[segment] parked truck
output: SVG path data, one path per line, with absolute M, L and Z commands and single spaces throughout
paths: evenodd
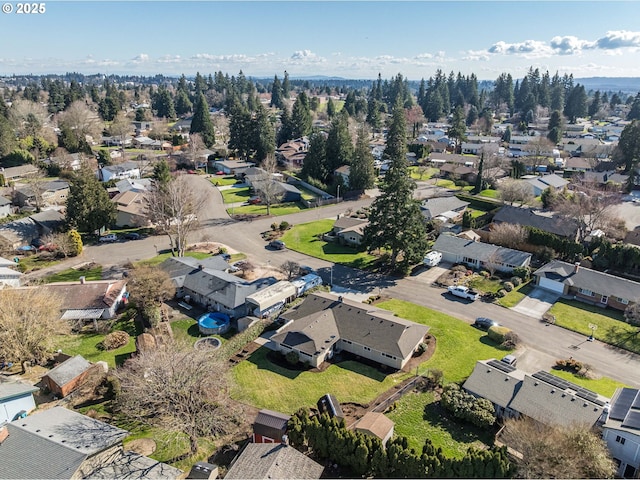
M 474 301 L 479 298 L 479 294 L 475 291 L 465 286 L 460 285 L 448 286 L 448 292 L 455 296 Z

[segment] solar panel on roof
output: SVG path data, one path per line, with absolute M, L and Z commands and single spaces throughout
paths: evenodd
M 564 390 L 570 387 L 572 385 L 565 380 L 543 371 L 540 371 L 533 374 L 533 377 L 543 381 L 560 389 Z
M 491 366 L 506 373 L 510 373 L 516 370 L 516 368 L 504 362 L 496 360 L 491 360 L 487 362 L 487 365 Z
M 631 406 L 632 409 L 640 409 L 640 395 L 636 395 L 634 400 Z
M 625 417 L 622 426 L 629 428 L 640 429 L 640 411 L 636 410 L 630 410 Z
M 623 388 L 613 402 L 609 414 L 609 418 L 616 420 L 622 421 L 631 407 L 637 397 L 638 391 L 637 389 Z

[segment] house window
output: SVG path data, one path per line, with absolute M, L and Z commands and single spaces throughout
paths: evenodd
M 600 304 L 601 303 L 606 305 L 608 302 L 608 298 L 610 297 L 606 296 L 602 296 L 600 300 Z
M 627 305 L 629 302 L 629 300 L 624 298 L 618 297 L 617 298 L 617 302 L 618 302 L 622 304 Z
M 592 296 L 594 295 L 592 291 L 587 289 L 581 288 L 580 287 L 579 292 L 582 294 L 586 296 Z
M 626 440 L 625 438 L 618 435 L 617 435 L 615 440 L 616 442 L 622 444 L 620 445 L 624 445 Z

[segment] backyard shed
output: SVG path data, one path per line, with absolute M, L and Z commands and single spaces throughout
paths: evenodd
M 44 385 L 55 395 L 62 397 L 66 396 L 82 384 L 92 366 L 93 365 L 80 355 L 77 355 L 66 360 L 48 372 L 42 379 Z
M 253 424 L 253 428 L 252 441 L 255 443 L 278 443 L 282 441 L 282 439 L 286 432 L 288 422 L 291 417 L 285 414 L 265 409 L 260 410 Z

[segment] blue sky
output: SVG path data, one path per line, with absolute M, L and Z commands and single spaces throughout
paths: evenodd
M 467 75 L 474 73 L 482 80 L 493 80 L 503 71 L 521 78 L 531 66 L 552 73 L 572 73 L 576 78 L 596 76 L 640 77 L 640 1 L 589 1 L 496 1 L 394 1 L 325 2 L 173 1 L 46 1 L 44 14 L 16 15 L 17 2 L 9 0 L 14 12 L 0 15 L 0 75 L 77 72 L 90 73 L 193 75 L 197 72 L 207 74 L 219 71 L 236 75 L 241 69 L 247 76 L 268 77 L 288 71 L 291 77 L 322 75 L 371 79 L 381 73 L 384 79 L 400 73 L 412 80 L 431 77 L 438 69 Z

